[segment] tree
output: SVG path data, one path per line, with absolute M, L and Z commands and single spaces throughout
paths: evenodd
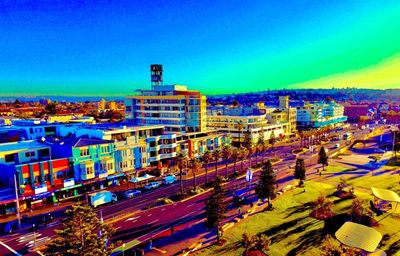
M 251 135 L 250 131 L 249 130 L 245 132 L 244 137 L 243 145 L 245 148 L 249 148 L 253 146 Z
M 236 148 L 232 150 L 232 154 L 231 157 L 234 163 L 233 168 L 233 174 L 236 178 L 236 164 L 240 157 L 240 155 L 237 148 Z
M 333 206 L 332 202 L 324 196 L 322 195 L 320 195 L 314 203 L 314 208 L 315 218 L 320 219 L 324 219 L 332 216 L 333 214 L 332 212 Z
M 241 134 L 244 127 L 244 125 L 242 121 L 239 121 L 237 124 L 238 133 L 239 137 L 239 141 L 238 146 L 241 147 Z
M 72 205 L 72 208 L 65 211 L 67 218 L 63 220 L 63 229 L 59 230 L 56 230 L 56 238 L 51 241 L 47 246 L 47 250 L 46 255 L 55 255 L 59 256 L 64 255 L 68 256 L 77 255 L 87 256 L 98 255 L 110 255 L 114 246 L 108 243 L 111 237 L 115 232 L 111 225 L 105 224 L 99 219 L 91 207 L 77 204 L 78 205 Z
M 215 167 L 216 177 L 218 176 L 218 162 L 222 155 L 221 150 L 217 149 L 215 149 L 212 153 L 215 163 Z
M 217 176 L 215 180 L 213 190 L 209 198 L 206 202 L 206 217 L 205 226 L 208 228 L 216 228 L 218 241 L 219 243 L 221 234 L 219 233 L 220 224 L 225 217 L 227 203 L 225 201 L 225 190 L 222 185 L 222 177 Z
M 197 188 L 197 186 L 196 175 L 198 171 L 201 166 L 201 164 L 200 160 L 196 158 L 192 158 L 190 161 L 191 169 L 192 167 L 193 179 L 194 189 L 193 189 L 196 194 Z
M 243 147 L 240 147 L 238 151 L 240 155 L 241 161 L 241 171 L 242 173 L 244 168 L 243 167 L 244 158 L 247 156 L 247 149 Z
M 272 150 L 276 141 L 276 137 L 273 129 L 270 135 L 269 142 L 270 146 L 271 144 Z
M 256 166 L 258 163 L 258 155 L 261 151 L 262 155 L 262 163 L 263 161 L 263 157 L 265 142 L 264 136 L 264 132 L 262 132 L 259 134 L 259 138 L 257 143 L 256 158 Z
M 270 240 L 265 234 L 249 236 L 246 232 L 242 236 L 241 244 L 244 249 L 245 247 L 245 251 L 247 254 L 247 252 L 252 250 L 267 251 L 269 250 L 269 246 L 271 242 Z
M 207 150 L 206 153 L 205 151 L 201 158 L 202 161 L 205 165 L 205 174 L 206 178 L 205 183 L 208 184 L 208 165 L 211 161 L 213 157 L 210 151 Z
M 232 153 L 232 149 L 229 145 L 225 145 L 222 150 L 222 156 L 225 162 L 226 168 L 225 174 L 225 178 L 228 179 L 228 165 L 230 158 L 231 160 Z
M 187 164 L 187 158 L 185 154 L 181 152 L 177 157 L 177 162 L 180 172 L 179 171 L 180 181 L 180 194 L 182 195 L 184 194 L 183 185 L 183 168 L 185 168 Z
M 328 157 L 327 155 L 324 147 L 321 147 L 320 151 L 319 152 L 318 164 L 322 164 L 323 167 L 323 171 L 326 165 L 328 165 Z
M 50 103 L 49 103 L 45 106 L 45 110 L 50 114 L 52 115 L 57 113 L 57 104 L 52 102 Z
M 304 159 L 298 158 L 296 161 L 294 173 L 294 178 L 300 180 L 300 183 L 305 180 L 306 172 L 304 161 Z
M 268 160 L 264 165 L 261 171 L 258 184 L 257 185 L 255 191 L 257 195 L 260 199 L 264 199 L 267 198 L 268 200 L 268 205 L 270 205 L 270 199 L 274 199 L 276 196 L 276 188 L 277 182 L 275 173 L 274 173 L 272 165 L 270 161 Z

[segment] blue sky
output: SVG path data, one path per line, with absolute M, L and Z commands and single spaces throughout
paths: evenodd
M 400 51 L 400 26 L 400 1 L 387 1 L 383 4 L 375 1 L 217 1 L 81 1 L 17 1 L 2 1 L 0 5 L 0 95 L 127 95 L 136 89 L 149 87 L 149 64 L 162 62 L 165 70 L 164 83 L 181 83 L 209 94 L 264 90 L 268 88 L 285 88 L 312 87 L 315 80 L 322 87 L 332 87 L 332 80 L 325 78 L 334 76 L 336 87 L 354 78 L 349 78 L 349 72 L 365 72 L 381 68 L 382 62 L 394 60 Z M 400 79 L 395 78 L 390 84 L 382 84 L 380 88 L 393 88 Z M 358 84 L 353 86 L 364 87 L 368 85 L 368 81 Z

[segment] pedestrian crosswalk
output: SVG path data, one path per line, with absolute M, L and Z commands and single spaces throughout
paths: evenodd
M 47 236 L 42 236 L 42 234 L 40 233 L 31 233 L 20 237 L 17 240 L 19 245 L 21 245 L 21 244 L 30 249 L 35 248 L 37 248 L 43 245 L 48 242 L 51 238 Z

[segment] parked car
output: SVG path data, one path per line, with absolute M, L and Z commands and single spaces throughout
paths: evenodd
M 375 149 L 375 152 L 378 153 L 385 153 L 386 151 L 382 149 Z
M 171 184 L 177 181 L 177 179 L 175 175 L 171 174 L 169 175 L 168 175 L 164 177 L 162 182 L 164 185 Z
M 14 221 L 11 221 L 7 223 L 6 222 L 3 229 L 3 233 L 11 233 L 15 230 L 18 229 L 18 221 L 16 220 L 12 220 Z
M 130 189 L 132 190 L 128 190 L 123 193 L 123 196 L 126 198 L 132 198 L 141 194 L 141 191 L 140 190 L 136 190 Z
M 147 190 L 150 190 L 156 188 L 158 188 L 161 184 L 161 183 L 153 181 L 154 182 L 150 182 L 146 185 L 143 187 Z

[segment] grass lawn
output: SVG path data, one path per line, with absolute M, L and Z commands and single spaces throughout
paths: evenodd
M 240 246 L 240 241 L 243 233 L 247 233 L 251 235 L 262 233 L 267 234 L 271 241 L 271 245 L 268 254 L 273 256 L 286 255 L 320 255 L 320 247 L 323 240 L 322 230 L 325 223 L 308 216 L 313 209 L 313 203 L 321 193 L 327 196 L 334 202 L 333 210 L 336 214 L 343 213 L 347 213 L 351 208 L 352 199 L 341 200 L 331 195 L 335 190 L 334 186 L 329 184 L 313 181 L 306 181 L 306 192 L 303 192 L 303 188 L 297 188 L 287 192 L 274 200 L 274 210 L 271 212 L 264 212 L 253 215 L 237 224 L 225 233 L 224 237 L 228 241 L 222 246 L 212 246 L 200 251 L 198 255 L 241 255 L 243 250 Z M 391 253 L 390 255 L 400 255 L 400 217 L 393 217 L 389 216 L 382 221 L 376 229 L 384 235 L 389 235 L 379 248 Z M 365 205 L 372 198 L 370 194 L 365 192 L 356 191 L 357 197 L 365 201 Z M 378 220 L 383 217 L 377 217 L 374 219 Z
M 340 172 L 349 171 L 349 168 L 337 165 L 333 166 L 330 165 L 325 167 L 325 171 L 322 171 L 322 174 L 327 173 L 335 173 Z M 320 170 L 322 170 L 321 168 Z

